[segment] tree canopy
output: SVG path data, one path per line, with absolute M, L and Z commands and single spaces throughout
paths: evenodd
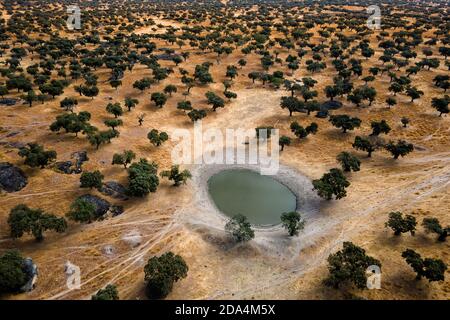
M 282 226 L 286 229 L 289 235 L 290 236 L 294 236 L 298 235 L 299 231 L 303 229 L 305 224 L 305 221 L 301 218 L 301 214 L 299 212 L 293 211 L 291 212 L 287 212 L 282 214 L 281 217 Z
M 108 284 L 105 288 L 101 289 L 95 294 L 91 297 L 91 300 L 119 300 L 119 296 L 118 291 L 116 286 L 112 284 Z
M 182 171 L 181 172 L 178 165 L 173 165 L 170 170 L 161 171 L 160 176 L 163 177 L 167 178 L 172 181 L 174 182 L 174 186 L 179 186 L 181 183 L 186 184 L 187 180 L 191 178 L 192 176 L 189 170 L 186 169 Z
M 188 272 L 188 266 L 182 257 L 171 252 L 167 252 L 160 256 L 151 257 L 144 268 L 145 277 L 145 281 L 147 281 L 147 295 L 149 298 L 158 299 L 164 298 L 171 292 L 174 283 L 186 277 Z
M 317 179 L 312 181 L 314 188 L 317 192 L 319 196 L 324 198 L 328 200 L 332 199 L 334 194 L 336 200 L 343 198 L 347 195 L 346 188 L 350 186 L 350 182 L 346 178 L 341 170 L 336 168 L 332 168 L 329 172 L 324 174 L 321 179 Z
M 21 255 L 17 250 L 9 250 L 0 255 L 0 294 L 11 293 L 17 293 L 24 284 L 28 281 L 24 266 L 24 259 Z
M 51 230 L 61 233 L 67 229 L 67 223 L 63 217 L 58 217 L 52 214 L 46 213 L 40 209 L 32 209 L 23 204 L 20 204 L 11 209 L 8 221 L 12 238 L 20 238 L 26 233 L 32 234 L 38 242 L 44 240 L 44 232 Z
M 246 242 L 254 238 L 254 232 L 250 224 L 247 219 L 244 215 L 238 214 L 233 217 L 226 223 L 225 227 L 225 231 L 231 235 L 235 241 L 240 242 Z
M 52 161 L 56 159 L 57 155 L 55 150 L 45 150 L 43 146 L 36 143 L 28 143 L 27 146 L 20 149 L 18 154 L 25 159 L 24 163 L 31 167 L 38 167 L 43 168 L 47 165 Z
M 444 281 L 445 277 L 445 271 L 447 270 L 447 266 L 441 259 L 427 258 L 423 259 L 420 254 L 411 249 L 406 249 L 402 254 L 402 256 L 405 260 L 407 264 L 409 264 L 416 274 L 416 279 L 419 280 L 424 276 L 429 282 L 438 281 Z
M 336 289 L 345 284 L 349 283 L 360 289 L 364 289 L 366 287 L 367 279 L 366 271 L 369 266 L 375 265 L 381 268 L 381 264 L 380 261 L 367 255 L 364 249 L 350 242 L 343 242 L 343 249 L 333 254 L 330 254 L 327 260 L 328 264 L 329 275 L 325 280 L 325 285 L 336 288 Z

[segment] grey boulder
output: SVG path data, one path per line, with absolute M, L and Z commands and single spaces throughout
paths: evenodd
M 9 163 L 4 162 L 0 164 L 0 188 L 8 192 L 15 192 L 20 190 L 24 188 L 27 184 L 27 178 L 23 171 L 20 168 L 16 167 Z

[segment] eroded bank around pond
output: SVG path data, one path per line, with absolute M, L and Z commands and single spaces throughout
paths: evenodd
M 193 200 L 190 206 L 184 207 L 179 210 L 176 219 L 181 222 L 186 223 L 189 227 L 194 229 L 209 230 L 211 234 L 217 235 L 224 232 L 224 227 L 230 217 L 220 210 L 211 195 L 208 182 L 214 176 L 219 178 L 228 171 L 245 170 L 247 177 L 255 174 L 259 175 L 259 167 L 254 165 L 200 165 L 190 169 L 193 175 L 192 184 L 192 194 Z M 287 166 L 281 165 L 276 175 L 262 176 L 261 181 L 275 180 L 266 186 L 262 185 L 261 187 L 264 192 L 272 192 L 274 189 L 282 193 L 289 203 L 279 207 L 278 210 L 286 210 L 292 209 L 301 212 L 303 217 L 307 220 L 312 217 L 318 212 L 321 200 L 313 190 L 312 184 L 309 178 L 297 171 Z M 285 233 L 284 229 L 281 227 L 279 218 L 282 212 L 271 217 L 270 223 L 253 224 L 256 234 L 255 241 L 262 237 L 284 237 Z
M 207 183 L 210 197 L 219 211 L 229 217 L 232 217 L 238 214 L 244 215 L 253 226 L 264 227 L 274 226 L 280 223 L 281 213 L 295 211 L 297 207 L 296 195 L 286 186 L 270 176 L 266 175 L 262 175 L 256 171 L 238 168 L 233 169 L 227 169 L 213 175 L 209 178 Z

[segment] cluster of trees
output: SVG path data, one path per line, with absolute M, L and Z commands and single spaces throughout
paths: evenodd
M 97 86 L 93 85 L 80 85 L 78 86 L 74 86 L 74 88 L 75 92 L 79 93 L 80 96 L 85 96 L 90 98 L 93 100 L 99 93 L 99 89 Z
M 403 233 L 410 232 L 413 236 L 415 233 L 417 223 L 415 217 L 411 215 L 406 215 L 404 218 L 401 212 L 392 212 L 390 213 L 389 214 L 389 219 L 385 224 L 386 227 L 390 227 L 394 232 L 394 235 L 398 236 L 402 234 Z
M 367 285 L 367 271 L 369 267 L 376 266 L 381 269 L 381 265 L 380 261 L 372 257 L 368 256 L 363 248 L 359 247 L 351 242 L 343 242 L 343 249 L 333 254 L 330 254 L 328 258 L 328 267 L 329 275 L 324 281 L 324 285 L 337 289 L 347 284 L 352 285 L 359 289 L 364 289 Z M 401 255 L 417 274 L 416 279 L 419 280 L 423 277 L 430 281 L 444 281 L 445 277 L 445 273 L 447 266 L 441 259 L 427 258 L 423 259 L 418 253 L 411 249 L 407 249 Z
M 305 138 L 310 134 L 316 134 L 318 130 L 318 125 L 314 122 L 313 122 L 305 128 L 301 126 L 298 122 L 295 121 L 291 123 L 290 128 L 294 135 L 300 139 L 304 139 Z
M 151 94 L 151 101 L 154 102 L 157 107 L 162 108 L 166 103 L 168 99 L 167 95 L 165 93 L 159 92 L 155 92 Z
M 407 215 L 403 216 L 401 212 L 390 212 L 388 221 L 385 224 L 385 226 L 390 228 L 394 231 L 394 235 L 398 236 L 404 233 L 410 232 L 413 236 L 416 230 L 417 222 L 415 217 L 411 215 Z M 446 239 L 450 230 L 450 226 L 442 227 L 438 219 L 433 217 L 428 217 L 423 219 L 422 225 L 428 233 L 434 233 L 438 235 L 438 241 L 444 242 Z
M 415 150 L 414 149 L 414 145 L 403 140 L 398 140 L 397 142 L 391 141 L 384 143 L 382 139 L 379 139 L 377 135 L 373 135 L 368 137 L 356 136 L 353 145 L 352 143 L 353 148 L 367 152 L 369 158 L 372 154 L 372 153 L 378 149 L 383 148 L 392 154 L 393 158 L 398 159 L 400 155 L 403 157 Z
M 67 111 L 73 112 L 73 110 L 78 104 L 78 100 L 74 98 L 66 97 L 64 99 L 60 101 L 60 107 L 64 109 Z M 31 100 L 30 102 L 30 108 L 31 106 Z
M 255 235 L 251 225 L 246 216 L 241 214 L 237 214 L 229 219 L 225 226 L 225 231 L 237 242 L 245 242 L 249 241 L 253 239 Z M 285 228 L 289 236 L 297 236 L 302 229 L 303 231 L 306 221 L 302 217 L 301 213 L 295 211 L 290 212 L 286 212 L 281 214 L 280 218 L 282 226 Z
M 91 118 L 91 113 L 84 111 L 77 114 L 73 113 L 67 113 L 57 116 L 55 120 L 50 126 L 50 130 L 54 132 L 58 132 L 62 129 L 64 129 L 66 133 L 75 133 L 75 136 L 78 136 L 78 133 L 81 132 L 84 134 L 89 134 L 95 131 L 97 129 L 88 123 Z M 68 103 L 67 101 L 65 105 Z
M 435 86 L 444 90 L 445 93 L 450 87 L 450 76 L 448 75 L 438 75 L 434 77 L 433 81 Z
M 429 218 L 424 218 L 422 224 L 425 229 L 428 233 L 434 233 L 438 235 L 438 236 L 437 240 L 443 242 L 445 241 L 447 237 L 450 232 L 450 226 L 444 227 L 441 224 L 437 218 L 431 217 L 427 217 Z
M 213 82 L 213 79 L 210 70 L 211 63 L 207 62 L 195 66 L 195 70 L 193 76 L 193 80 L 197 80 L 200 84 L 205 85 Z M 184 82 L 185 84 L 191 82 L 188 80 L 186 78 Z
M 405 260 L 411 267 L 416 273 L 416 279 L 419 280 L 423 277 L 427 279 L 429 282 L 438 281 L 444 281 L 445 277 L 445 273 L 447 269 L 447 265 L 440 259 L 428 258 L 423 259 L 420 254 L 411 249 L 406 249 L 402 254 L 402 256 Z
M 191 121 L 194 122 L 195 122 L 204 118 L 207 116 L 206 110 L 202 109 L 193 109 L 187 114 Z
M 151 85 L 155 83 L 155 82 L 153 79 L 146 77 L 144 79 L 138 80 L 133 83 L 133 88 L 140 90 L 141 92 L 151 87 Z
M 266 83 L 269 83 L 271 87 L 276 88 L 274 89 L 279 89 L 287 80 L 284 79 L 284 73 L 281 71 L 277 70 L 270 74 L 266 72 L 259 72 L 255 71 L 248 74 L 248 78 L 252 80 L 254 84 L 256 79 L 262 82 L 262 85 L 266 85 Z M 268 56 L 264 57 L 263 56 L 263 61 L 268 62 L 267 58 Z
M 111 139 L 118 137 L 119 133 L 115 128 L 123 124 L 121 119 L 111 119 L 105 120 L 104 124 L 112 129 L 100 131 L 89 123 L 91 116 L 90 112 L 83 111 L 77 114 L 73 113 L 67 113 L 57 116 L 55 121 L 50 126 L 50 131 L 57 132 L 64 128 L 66 133 L 75 133 L 75 137 L 80 132 L 87 135 L 89 143 L 93 145 L 98 149 L 100 145 L 111 141 Z M 123 113 L 119 103 L 113 104 L 109 103 L 107 107 L 107 112 L 114 114 L 116 118 Z

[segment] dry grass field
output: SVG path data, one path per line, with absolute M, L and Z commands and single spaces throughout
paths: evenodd
M 132 71 L 126 70 L 117 90 L 109 85 L 110 69 L 104 65 L 92 71 L 98 76 L 99 94 L 93 99 L 78 94 L 73 87 L 83 83 L 84 79 L 73 80 L 60 96 L 43 102 L 35 101 L 31 108 L 26 103 L 0 107 L 0 162 L 8 162 L 21 168 L 28 178 L 28 185 L 20 191 L 0 194 L 0 252 L 16 247 L 24 257 L 31 257 L 40 270 L 36 288 L 30 292 L 4 296 L 8 299 L 88 299 L 106 284 L 115 283 L 122 299 L 145 299 L 144 266 L 149 258 L 170 251 L 181 255 L 189 267 L 188 276 L 176 283 L 167 299 L 345 299 L 354 296 L 370 299 L 450 299 L 450 284 L 447 270 L 445 281 L 429 282 L 425 279 L 416 282 L 414 272 L 401 256 L 402 251 L 410 247 L 425 257 L 439 258 L 448 264 L 450 260 L 449 242 L 437 242 L 435 235 L 426 233 L 420 224 L 424 217 L 436 217 L 446 227 L 450 221 L 450 116 L 438 113 L 431 105 L 432 97 L 443 97 L 443 90 L 433 85 L 435 75 L 450 75 L 444 57 L 438 53 L 439 44 L 433 47 L 433 56 L 440 61 L 439 67 L 429 70 L 425 68 L 410 76 L 412 85 L 424 92 L 423 96 L 413 102 L 403 92 L 396 95 L 397 105 L 389 108 L 385 101 L 389 95 L 390 78 L 387 71 L 368 84 L 378 92 L 370 107 L 365 101 L 358 108 L 344 97 L 336 97 L 344 106 L 331 114 L 347 114 L 363 120 L 360 128 L 344 133 L 331 125 L 330 120 L 295 112 L 291 118 L 288 111 L 280 108 L 280 98 L 291 94 L 282 87 L 276 89 L 269 83 L 253 82 L 247 75 L 253 71 L 263 72 L 260 55 L 254 52 L 243 54 L 240 47 L 229 54 L 222 54 L 218 64 L 216 53 L 186 44 L 181 47 L 157 37 L 151 37 L 157 48 L 166 48 L 189 53 L 189 58 L 176 66 L 173 61 L 159 60 L 159 65 L 175 69 L 167 78 L 141 92 L 133 87 L 134 81 L 153 76 L 152 70 L 138 61 Z M 94 190 L 80 188 L 80 174 L 61 174 L 49 165 L 43 169 L 26 166 L 13 143 L 35 142 L 57 152 L 57 161 L 70 160 L 73 152 L 87 150 L 89 160 L 83 166 L 83 171 L 100 170 L 106 181 L 116 181 L 127 186 L 127 169 L 110 164 L 114 154 L 130 148 L 139 157 L 158 163 L 160 170 L 168 170 L 172 164 L 171 152 L 176 142 L 169 140 L 158 148 L 149 143 L 146 133 L 155 128 L 170 134 L 179 127 L 192 130 L 193 124 L 184 111 L 177 110 L 177 103 L 184 100 L 185 87 L 178 69 L 182 68 L 193 74 L 196 66 L 209 61 L 213 83 L 194 86 L 186 98 L 197 109 L 209 109 L 202 122 L 203 128 L 255 128 L 259 126 L 273 126 L 293 141 L 280 154 L 281 164 L 312 180 L 318 179 L 331 168 L 339 167 L 335 155 L 346 150 L 361 160 L 361 171 L 346 174 L 350 183 L 346 197 L 340 200 L 320 200 L 315 216 L 307 220 L 305 228 L 296 238 L 288 238 L 279 230 L 269 235 L 257 230 L 255 239 L 244 244 L 232 244 L 221 224 L 213 228 L 192 216 L 200 207 L 199 198 L 201 165 L 188 166 L 194 178 L 178 188 L 161 178 L 157 192 L 142 198 L 119 200 L 109 198 Z M 11 208 L 22 203 L 63 217 L 76 197 L 88 193 L 94 194 L 124 208 L 124 214 L 86 224 L 69 221 L 66 233 L 46 232 L 44 241 L 38 242 L 28 235 L 12 240 L 7 222 Z M 322 282 L 327 275 L 327 256 L 341 249 L 343 241 L 352 241 L 382 263 L 382 288 L 378 290 L 361 290 L 350 286 L 337 290 L 326 287 Z M 104 121 L 112 117 L 104 109 L 109 102 L 124 102 L 126 97 L 136 98 L 140 103 L 130 112 L 124 111 L 118 137 L 96 149 L 85 136 L 53 132 L 48 129 L 55 117 L 63 113 L 59 102 L 67 96 L 79 100 L 74 112 L 87 111 L 92 115 L 90 124 L 105 129 Z M 282 64 L 276 63 L 266 72 L 283 71 L 285 79 L 315 78 L 319 102 L 327 101 L 324 91 L 336 74 L 330 54 L 321 54 L 327 68 L 314 73 L 306 69 L 305 61 L 313 57 L 309 49 L 295 71 L 289 70 L 285 59 L 301 48 L 287 49 L 276 43 L 269 51 L 278 51 Z M 414 145 L 415 151 L 396 160 L 385 150 L 377 150 L 369 159 L 365 153 L 352 148 L 355 136 L 371 134 L 371 121 L 386 120 L 391 129 L 385 140 L 406 140 Z M 175 20 L 164 15 L 136 10 L 131 13 L 138 21 L 153 20 L 154 25 L 136 27 L 133 33 L 140 36 L 164 34 L 171 28 L 176 28 L 175 35 L 180 35 L 186 25 L 182 19 Z M 227 65 L 237 65 L 238 59 L 246 59 L 246 65 L 239 68 L 230 90 L 238 95 L 214 113 L 208 104 L 204 93 L 212 91 L 222 95 Z M 379 45 L 380 29 L 364 36 L 375 54 L 366 60 L 358 49 L 350 58 L 361 59 L 363 76 L 350 76 L 355 88 L 364 84 L 362 78 L 369 75 L 369 68 L 386 66 L 378 58 L 384 54 Z M 415 237 L 407 233 L 397 237 L 384 225 L 391 210 L 414 215 L 418 222 Z M 67 260 L 81 267 L 81 290 L 67 289 L 64 266 Z M 294 120 L 305 126 L 312 122 L 318 123 L 318 133 L 301 140 L 291 134 L 290 125 Z M 149 99 L 152 92 L 161 92 L 170 83 L 178 88 L 160 109 Z M 244 24 L 247 7 L 235 12 L 226 0 L 218 12 L 233 14 L 225 23 Z M 410 66 L 423 59 L 424 42 L 435 37 L 436 25 L 422 33 L 423 42 L 414 47 L 417 57 L 410 59 Z M 318 31 L 337 24 L 326 24 L 307 29 L 314 34 L 308 41 L 319 45 L 323 40 Z M 19 64 L 24 69 L 40 60 L 37 51 L 26 54 Z M 68 31 L 62 26 L 59 36 L 74 39 L 81 36 L 80 30 Z M 317 14 L 315 9 L 299 6 L 292 15 Z M 31 32 L 26 35 L 31 39 L 49 40 L 49 35 Z M 341 15 L 331 6 L 324 11 L 328 18 Z M 13 35 L 6 41 L 13 47 L 29 48 L 27 44 L 14 43 Z M 140 243 L 127 242 L 127 235 L 141 235 Z M 104 18 L 104 26 L 97 30 L 103 38 L 110 18 Z M 20 99 L 23 94 L 11 89 L 7 97 Z M 46 9 L 61 14 L 63 7 L 56 4 Z M 268 13 L 256 6 L 258 14 L 275 17 L 277 12 Z M 282 32 L 273 29 L 270 38 L 285 37 Z M 342 33 L 347 36 L 357 35 L 355 29 L 344 29 Z M 211 20 L 194 22 L 190 25 L 210 26 Z M 2 16 L 6 24 L 11 16 L 4 7 Z M 12 55 L 7 49 L 0 59 L 3 63 Z M 411 123 L 404 129 L 400 120 L 406 116 Z M 383 27 L 390 35 L 402 29 Z M 139 126 L 137 116 L 144 113 L 144 125 Z M 97 44 L 77 45 L 92 51 Z M 113 253 L 105 253 L 105 246 L 113 246 Z M 358 12 L 358 7 L 348 6 L 345 10 Z M 332 36 L 324 41 L 329 45 L 336 37 Z M 12 11 L 19 12 L 23 9 L 16 5 Z M 119 33 L 116 25 L 111 35 Z M 405 75 L 403 68 L 395 73 Z M 121 14 L 118 21 L 126 21 Z M 59 78 L 54 70 L 52 78 Z

